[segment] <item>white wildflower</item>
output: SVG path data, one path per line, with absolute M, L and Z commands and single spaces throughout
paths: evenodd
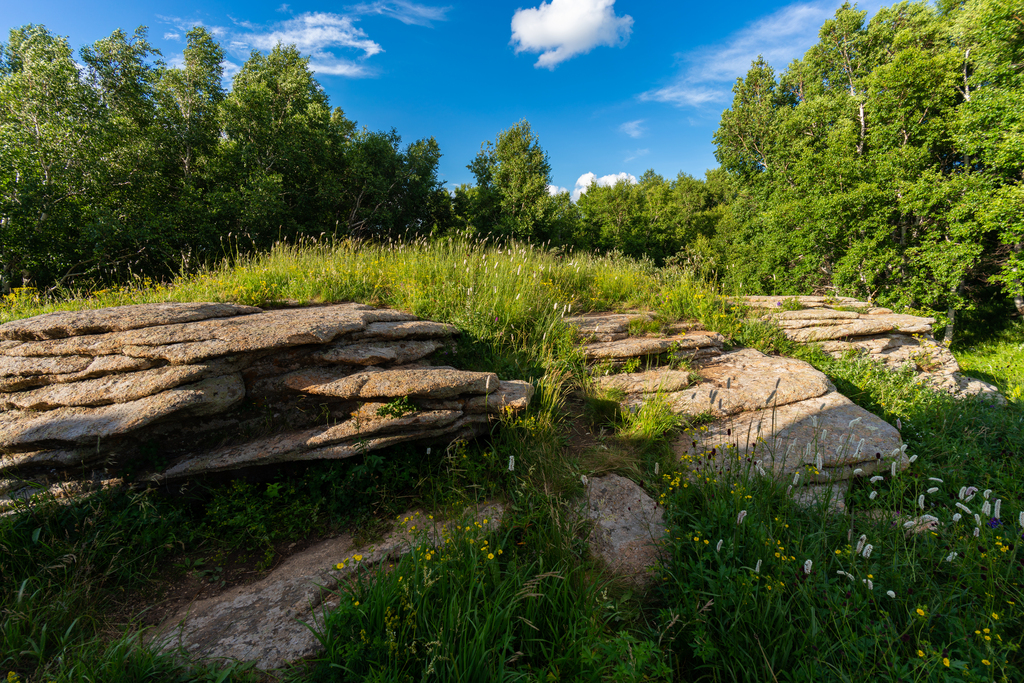
M 958 557 L 958 552 L 954 551 L 948 555 L 946 556 L 945 561 L 947 562 L 951 562 Z
M 853 419 L 848 423 L 848 428 L 851 428 L 862 421 L 862 417 L 858 417 Z
M 794 473 L 793 481 L 792 482 L 792 486 L 797 486 L 799 482 L 800 473 L 798 471 Z
M 977 487 L 969 486 L 966 490 L 965 495 L 965 499 L 964 497 L 965 502 L 970 502 L 977 493 L 978 491 Z
M 869 496 L 869 499 L 872 500 L 876 499 L 878 495 L 878 491 L 872 491 Z
M 900 418 L 897 418 L 897 421 L 896 425 L 898 430 L 902 430 L 902 423 Z
M 916 454 L 911 456 L 910 456 L 908 460 L 909 463 L 913 463 L 917 460 L 919 456 Z
M 975 527 L 975 529 L 973 531 L 973 535 L 975 538 L 979 537 L 980 533 L 980 529 L 979 527 Z
M 922 494 L 918 496 L 918 506 L 920 509 L 924 509 L 925 505 L 925 496 L 926 495 Z
M 917 521 L 915 520 L 909 520 L 903 524 L 903 528 L 908 529 L 909 529 L 917 525 Z
M 876 483 L 884 480 L 884 476 L 878 475 L 877 475 L 870 478 L 870 483 Z
M 762 562 L 763 561 L 759 559 L 756 564 L 754 569 L 755 573 L 755 574 L 759 574 Z
M 888 590 L 887 592 L 886 590 L 886 595 L 892 599 L 896 599 L 896 595 L 894 591 L 890 590 Z
M 810 558 L 804 562 L 803 568 L 805 575 L 809 575 L 812 569 L 813 562 Z
M 989 499 L 992 492 L 992 490 L 990 489 L 986 489 L 983 493 L 983 497 L 987 500 Z
M 860 554 L 864 547 L 867 541 L 867 536 L 863 534 L 859 538 L 855 550 L 855 554 Z
M 724 539 L 720 539 L 717 544 L 716 547 L 716 552 L 720 551 L 724 541 Z
M 514 471 L 515 460 L 514 455 L 510 455 L 509 457 L 508 466 L 508 471 L 510 472 Z
M 931 487 L 926 490 L 927 495 L 928 494 L 933 494 L 939 491 L 939 487 Z
M 952 516 L 952 520 L 954 523 L 959 522 L 962 517 L 961 513 L 956 513 Z
M 793 486 L 791 485 L 790 484 L 787 488 L 786 494 L 787 496 L 791 495 L 792 490 Z
M 891 477 L 895 477 L 897 473 L 897 464 L 894 460 L 891 464 Z
M 973 514 L 971 510 L 965 505 L 963 503 L 957 502 L 956 501 L 955 506 L 958 508 L 969 514 Z
M 1021 511 L 1018 520 L 1019 526 L 1024 527 L 1024 511 Z
M 967 487 L 966 486 L 962 486 L 959 491 L 958 494 L 958 499 L 963 500 L 966 494 Z
M 977 526 L 981 526 L 981 520 L 980 515 L 976 514 L 974 514 L 974 518 Z
M 655 465 L 654 472 L 656 476 L 659 474 L 660 464 L 661 463 L 656 462 Z
M 861 468 L 855 468 L 853 472 L 854 475 L 858 475 L 863 473 L 863 469 Z
M 588 486 L 589 479 L 585 476 L 587 475 L 581 475 L 581 482 L 584 486 Z
M 942 479 L 941 478 L 933 477 L 929 477 L 928 480 L 931 481 L 939 483 L 944 483 Z
M 993 516 L 996 518 L 1001 518 L 1001 499 L 997 499 L 995 502 Z
M 742 523 L 744 519 L 747 515 L 747 511 L 745 510 L 741 510 L 738 515 L 737 518 L 736 524 L 738 525 Z
M 866 544 L 863 550 L 862 556 L 865 558 L 869 558 L 873 550 L 873 544 Z
M 992 510 L 990 502 L 986 500 L 982 507 L 982 514 L 987 515 L 985 516 L 990 516 Z

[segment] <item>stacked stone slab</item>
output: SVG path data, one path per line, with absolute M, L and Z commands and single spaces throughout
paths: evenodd
M 500 380 L 495 374 L 429 366 L 424 360 L 458 332 L 452 326 L 423 320 L 402 312 L 352 304 L 271 310 L 221 303 L 165 303 L 50 314 L 0 325 L 0 493 L 10 495 L 26 481 L 86 476 L 86 481 L 107 481 L 123 467 L 149 469 L 148 478 L 161 481 L 255 465 L 298 460 L 337 459 L 412 440 L 450 440 L 480 433 L 496 413 L 525 409 L 534 389 L 526 382 Z
M 747 296 L 741 300 L 759 316 L 780 326 L 787 338 L 802 344 L 816 344 L 825 352 L 838 358 L 851 350 L 865 354 L 893 368 L 910 366 L 933 386 L 957 396 L 978 395 L 1000 402 L 1005 400 L 994 385 L 962 375 L 956 360 L 946 347 L 936 342 L 932 335 L 933 318 L 901 314 L 848 297 L 830 298 L 818 296 L 783 297 L 777 296 Z M 794 303 L 800 306 L 801 310 L 788 310 Z
M 665 325 L 663 330 L 655 334 L 634 335 L 630 333 L 630 325 L 640 328 L 648 327 L 655 322 L 652 315 L 642 312 L 616 314 L 612 313 L 597 313 L 565 318 L 564 322 L 576 328 L 585 342 L 583 350 L 587 360 L 593 363 L 608 363 L 614 366 L 634 358 L 653 361 L 665 355 L 677 360 L 691 360 L 721 355 L 724 339 L 719 333 L 701 330 L 698 324 L 682 322 Z
M 624 409 L 636 410 L 649 400 L 665 401 L 677 415 L 713 417 L 705 427 L 685 433 L 674 446 L 678 456 L 695 470 L 710 467 L 723 470 L 739 466 L 751 472 L 791 479 L 799 472 L 798 482 L 812 488 L 799 490 L 806 497 L 815 497 L 828 488 L 835 508 L 842 509 L 842 493 L 850 480 L 896 466 L 904 470 L 908 460 L 898 431 L 880 418 L 859 407 L 840 394 L 824 374 L 798 359 L 764 355 L 752 348 L 722 352 L 722 337 L 716 333 L 690 329 L 683 337 L 704 340 L 689 351 L 689 369 L 675 369 L 670 365 L 650 367 L 641 372 L 601 375 L 594 378 L 598 387 L 619 392 Z M 635 357 L 650 358 L 656 354 L 645 352 L 651 341 L 678 336 L 628 337 L 630 320 L 640 320 L 635 330 L 651 319 L 645 314 L 622 314 L 615 316 L 582 316 L 574 320 L 586 339 L 593 336 L 598 325 L 607 335 L 624 335 L 583 346 L 588 358 L 597 362 L 606 357 L 593 351 L 611 346 L 639 350 Z M 615 331 L 611 331 L 607 318 L 615 318 Z

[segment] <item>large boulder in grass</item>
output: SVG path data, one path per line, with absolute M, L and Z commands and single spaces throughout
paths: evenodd
M 884 468 L 905 468 L 908 460 L 898 431 L 884 420 L 859 407 L 838 392 L 825 375 L 806 362 L 788 357 L 768 356 L 753 349 L 739 349 L 691 361 L 690 370 L 683 371 L 664 366 L 641 372 L 601 376 L 594 379 L 599 387 L 621 391 L 623 408 L 636 411 L 648 401 L 662 401 L 676 414 L 708 421 L 703 427 L 691 429 L 677 439 L 673 447 L 682 466 L 691 471 L 729 471 L 737 468 L 786 480 L 799 472 L 803 486 L 798 494 L 805 500 L 812 500 L 827 492 L 835 510 L 843 507 L 842 494 L 849 479 L 869 476 Z
M 160 481 L 261 464 L 346 457 L 412 440 L 448 441 L 480 434 L 499 413 L 525 409 L 534 389 L 526 382 L 500 380 L 495 374 L 432 366 L 425 360 L 458 332 L 450 325 L 417 319 L 410 314 L 352 303 L 271 310 L 217 303 L 165 303 L 51 314 L 0 325 L 0 494 L 12 494 L 24 481 L 51 484 L 67 475 L 108 482 L 123 468 L 147 471 L 150 479 Z

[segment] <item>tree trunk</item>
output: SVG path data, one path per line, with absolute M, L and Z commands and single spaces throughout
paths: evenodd
M 956 309 L 951 307 L 947 311 L 948 322 L 946 326 L 943 340 L 943 344 L 948 348 L 951 344 L 953 340 L 954 332 Z
M 955 304 L 950 306 L 947 312 L 948 322 L 944 333 L 943 344 L 948 348 L 951 344 L 954 337 L 956 311 Z M 955 295 L 961 294 L 964 285 L 962 280 L 958 286 L 954 288 L 952 293 Z

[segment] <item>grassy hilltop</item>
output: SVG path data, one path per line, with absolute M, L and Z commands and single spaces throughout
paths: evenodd
M 854 401 L 896 424 L 917 459 L 905 473 L 857 485 L 847 499 L 854 513 L 843 517 L 793 504 L 783 483 L 737 474 L 689 479 L 667 444 L 684 429 L 699 437 L 700 424 L 685 424 L 653 400 L 635 413 L 616 414 L 590 380 L 564 315 L 594 310 L 646 308 L 665 320 L 697 319 L 738 346 L 754 346 L 766 352 L 797 353 L 778 332 L 726 304 L 719 290 L 688 271 L 620 257 L 600 257 L 454 237 L 436 241 L 283 245 L 163 284 L 149 283 L 44 301 L 31 290 L 16 290 L 3 304 L 4 321 L 53 310 L 160 301 L 231 301 L 259 305 L 352 300 L 407 310 L 426 318 L 453 323 L 464 332 L 445 363 L 533 381 L 539 390 L 527 415 L 503 423 L 490 438 L 427 455 L 414 446 L 345 461 L 274 470 L 257 479 L 197 482 L 181 495 L 145 489 L 103 492 L 66 506 L 38 496 L 0 520 L 0 670 L 21 681 L 252 680 L 559 680 L 670 681 L 1019 680 L 1024 674 L 1022 593 L 1024 510 L 1019 356 L 1024 330 L 1018 326 L 958 353 L 967 368 L 1000 385 L 1011 400 L 1005 408 L 935 394 L 906 374 L 889 372 L 865 361 L 800 351 Z M 369 540 L 387 529 L 396 513 L 422 506 L 440 517 L 490 497 L 505 501 L 508 511 L 497 531 L 477 535 L 467 525 L 439 550 L 422 544 L 386 573 L 372 568 L 346 591 L 328 622 L 314 626 L 326 648 L 319 659 L 263 674 L 237 664 L 198 662 L 155 652 L 145 644 L 143 609 L 184 580 L 236 583 L 246 570 L 271 568 L 288 545 L 350 528 Z M 613 471 L 632 478 L 663 502 L 671 530 L 652 590 L 642 594 L 610 577 L 588 554 L 584 525 L 572 519 L 584 477 Z M 933 532 L 908 534 L 902 521 L 924 512 L 940 519 Z M 963 486 L 978 489 L 970 499 L 957 497 Z M 975 538 L 975 512 L 985 515 Z

